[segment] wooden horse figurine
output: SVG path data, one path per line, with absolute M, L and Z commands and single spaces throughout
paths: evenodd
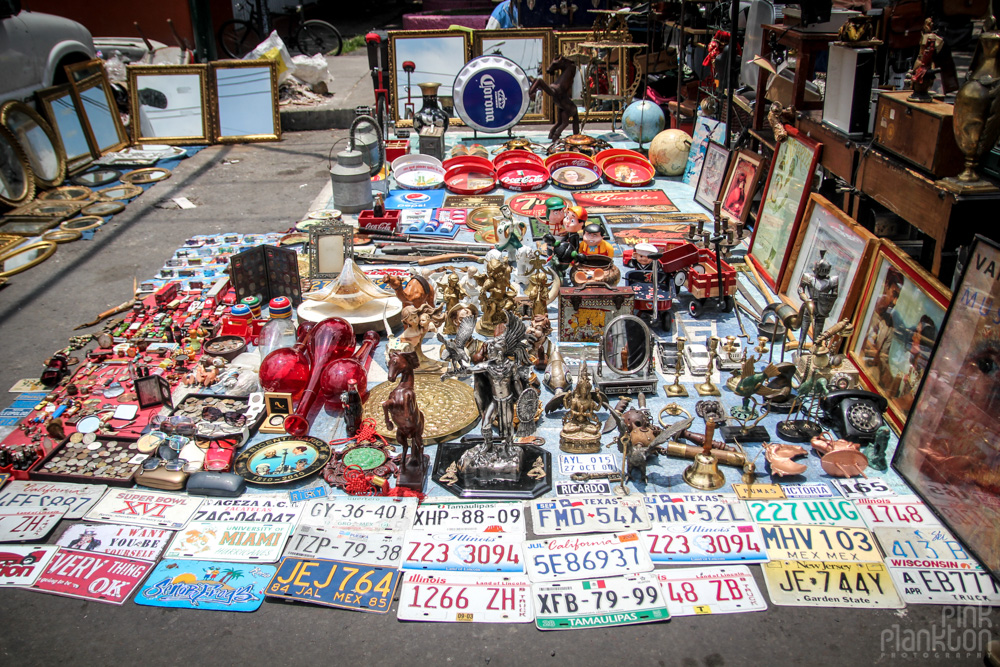
M 547 73 L 553 75 L 561 71 L 560 75 L 553 85 L 549 85 L 540 77 L 534 79 L 529 89 L 529 97 L 533 97 L 536 93 L 540 89 L 552 98 L 557 112 L 556 124 L 552 127 L 549 133 L 549 140 L 554 141 L 559 139 L 562 133 L 572 120 L 574 134 L 580 134 L 580 123 L 578 110 L 571 97 L 577 67 L 575 63 L 564 55 L 558 55 L 548 66 Z
M 386 400 L 382 402 L 386 427 L 396 430 L 396 441 L 402 448 L 402 456 L 398 484 L 422 492 L 428 463 L 424 453 L 423 433 L 424 427 L 424 415 L 418 408 L 414 387 L 414 369 L 419 366 L 419 359 L 415 353 L 407 349 L 401 350 L 397 349 L 390 352 L 388 367 L 388 379 L 391 383 L 399 377 L 401 381 L 389 394 Z
M 435 293 L 433 285 L 423 275 L 414 275 L 407 283 L 404 289 L 402 283 L 402 278 L 393 274 L 388 274 L 385 279 L 387 286 L 394 291 L 396 296 L 402 303 L 403 307 L 410 305 L 418 308 L 425 303 L 433 307 L 435 299 Z

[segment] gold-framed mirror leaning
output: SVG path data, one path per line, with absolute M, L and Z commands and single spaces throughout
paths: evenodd
M 276 62 L 268 60 L 236 61 L 217 61 L 210 65 L 212 93 L 214 108 L 214 140 L 219 143 L 278 141 L 282 138 L 278 107 L 278 87 Z
M 610 98 L 612 91 L 616 91 L 623 78 L 622 64 L 619 53 L 610 53 L 604 49 L 585 48 L 584 44 L 592 43 L 593 33 L 581 31 L 555 33 L 556 49 L 553 56 L 564 55 L 578 65 L 573 85 L 572 100 L 576 103 L 582 124 L 593 121 L 611 121 L 615 113 L 613 102 Z M 549 75 L 546 80 L 550 83 L 554 83 L 554 77 Z
M 5 127 L 0 126 L 0 204 L 9 207 L 17 207 L 31 200 L 35 193 L 35 180 L 28 158 L 14 134 Z
M 37 188 L 48 188 L 60 186 L 66 177 L 66 162 L 64 153 L 58 136 L 51 126 L 31 107 L 19 101 L 11 100 L 0 106 L 0 124 L 13 134 L 28 158 Z
M 5 278 L 25 271 L 48 259 L 56 250 L 56 241 L 42 240 L 11 250 L 0 255 L 0 278 Z
M 82 83 L 93 77 L 103 74 L 104 70 L 102 61 L 98 59 L 75 63 L 64 67 L 68 80 L 72 82 Z
M 412 127 L 412 114 L 422 108 L 420 84 L 437 83 L 437 105 L 449 116 L 449 125 L 465 125 L 456 113 L 453 96 L 453 83 L 459 72 L 471 57 L 471 39 L 468 32 L 444 30 L 416 30 L 412 31 L 389 31 L 389 59 L 392 69 L 391 84 L 389 93 L 391 114 L 398 127 Z M 404 63 L 414 63 L 413 72 L 404 71 Z
M 127 75 L 133 144 L 153 143 L 173 145 L 205 144 L 211 143 L 212 129 L 208 80 L 208 65 L 195 64 L 191 65 L 163 65 L 159 66 L 131 65 L 127 66 Z
M 553 57 L 554 41 L 552 30 L 545 28 L 529 29 L 479 30 L 473 31 L 472 57 L 487 55 L 496 55 L 506 57 L 520 66 L 530 78 L 544 77 L 547 68 Z M 538 124 L 549 123 L 554 120 L 554 108 L 551 98 L 539 90 L 529 103 L 528 110 L 519 122 L 526 124 Z
M 67 83 L 37 91 L 36 96 L 44 114 L 58 137 L 63 153 L 67 175 L 72 175 L 86 168 L 93 160 L 80 112 L 71 87 Z
M 67 68 L 83 125 L 91 151 L 91 155 L 96 159 L 105 153 L 116 151 L 128 145 L 128 140 L 109 81 L 101 61 L 92 61 L 86 64 L 98 63 L 96 67 L 88 68 L 86 72 L 98 71 L 79 81 L 73 79 L 71 70 L 76 66 L 71 66 Z

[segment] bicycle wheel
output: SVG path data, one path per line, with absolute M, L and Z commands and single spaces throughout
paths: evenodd
M 253 25 L 249 22 L 237 19 L 233 19 L 223 23 L 217 35 L 218 46 L 229 58 L 242 58 L 260 43 L 263 39 Z
M 342 38 L 340 33 L 333 25 L 321 20 L 312 19 L 304 21 L 296 35 L 296 42 L 301 53 L 305 55 L 314 55 L 318 53 L 325 55 L 340 55 L 342 48 Z

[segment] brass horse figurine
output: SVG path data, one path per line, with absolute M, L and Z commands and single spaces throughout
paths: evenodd
M 418 407 L 414 387 L 414 369 L 419 366 L 419 360 L 415 352 L 395 350 L 390 353 L 388 368 L 388 379 L 391 383 L 399 377 L 401 381 L 390 393 L 382 405 L 387 428 L 396 430 L 396 441 L 402 447 L 401 468 L 399 475 L 399 484 L 422 491 L 425 470 L 423 434 L 424 426 L 424 416 Z
M 580 123 L 578 109 L 571 97 L 577 66 L 573 61 L 563 55 L 558 55 L 548 66 L 547 73 L 554 76 L 557 72 L 561 72 L 560 77 L 551 86 L 540 77 L 534 79 L 528 91 L 529 97 L 533 97 L 536 93 L 540 89 L 552 98 L 557 112 L 556 124 L 552 127 L 549 133 L 549 140 L 554 141 L 559 139 L 562 133 L 572 120 L 574 134 L 580 134 Z

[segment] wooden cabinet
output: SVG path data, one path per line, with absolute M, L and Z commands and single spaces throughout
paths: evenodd
M 936 178 L 955 176 L 963 169 L 964 157 L 957 147 L 953 131 L 953 105 L 941 102 L 919 103 L 906 101 L 911 91 L 883 93 L 879 96 L 874 134 L 875 144 L 915 165 L 928 174 Z

